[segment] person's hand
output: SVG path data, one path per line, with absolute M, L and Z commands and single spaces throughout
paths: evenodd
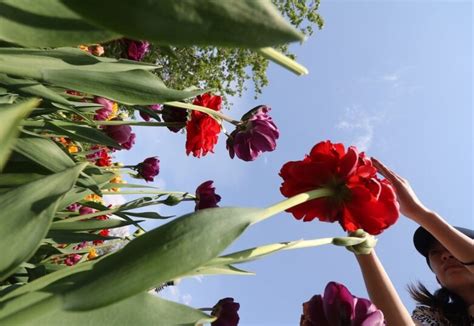
M 371 158 L 374 166 L 378 171 L 382 175 L 392 184 L 396 192 L 398 201 L 400 205 L 400 213 L 407 217 L 411 218 L 415 218 L 427 212 L 428 210 L 422 203 L 418 198 L 414 191 L 407 180 L 401 177 L 375 158 Z

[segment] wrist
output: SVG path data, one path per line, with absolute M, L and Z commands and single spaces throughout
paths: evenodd
M 423 221 L 431 219 L 435 216 L 437 216 L 436 212 L 433 211 L 423 206 L 421 207 L 420 207 L 416 210 L 412 212 L 406 214 L 406 218 L 407 217 L 412 220 L 418 224 L 423 224 Z

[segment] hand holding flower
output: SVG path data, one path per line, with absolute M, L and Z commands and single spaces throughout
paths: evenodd
M 416 217 L 421 215 L 429 211 L 423 204 L 417 196 L 407 180 L 403 178 L 391 170 L 382 163 L 376 159 L 372 157 L 373 166 L 377 168 L 378 172 L 391 182 L 392 185 L 396 192 L 398 200 L 400 207 L 400 213 L 407 217 L 411 219 L 416 219 Z

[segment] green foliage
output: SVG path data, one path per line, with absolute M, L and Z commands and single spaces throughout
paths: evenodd
M 86 20 L 104 28 L 118 32 L 130 38 L 147 40 L 162 45 L 169 45 L 184 46 L 191 45 L 243 47 L 256 48 L 303 40 L 303 35 L 282 18 L 270 1 L 266 0 L 239 0 L 238 2 L 210 0 L 182 0 L 178 2 L 173 0 L 150 0 L 142 2 L 130 1 L 122 1 L 118 7 L 115 0 L 104 0 L 99 2 L 92 0 L 64 0 L 65 5 L 81 15 Z M 134 24 L 127 24 L 130 18 L 133 11 Z M 109 9 L 114 7 L 113 12 Z
M 287 54 L 286 42 L 301 40 L 303 34 L 310 35 L 314 24 L 321 28 L 322 21 L 317 12 L 319 2 L 288 0 L 274 1 L 282 16 L 269 0 L 243 0 L 236 2 L 213 0 L 152 0 L 144 2 L 129 1 L 55 0 L 0 0 L 0 119 L 5 126 L 0 129 L 0 245 L 0 324 L 30 323 L 71 325 L 121 323 L 131 324 L 186 325 L 212 321 L 211 317 L 198 310 L 152 296 L 146 292 L 173 279 L 198 274 L 251 274 L 232 265 L 260 258 L 276 251 L 314 246 L 321 242 L 290 242 L 259 247 L 223 256 L 217 257 L 250 226 L 277 212 L 266 209 L 251 208 L 218 208 L 202 210 L 179 217 L 145 233 L 135 218 L 170 219 L 155 212 L 133 211 L 154 205 L 174 206 L 197 197 L 186 192 L 169 192 L 151 187 L 119 183 L 116 178 L 121 172 L 116 165 L 97 163 L 92 155 L 104 149 L 106 156 L 119 144 L 103 132 L 102 125 L 147 124 L 127 121 L 119 114 L 102 121 L 95 120 L 96 96 L 101 96 L 128 106 L 130 110 L 148 110 L 132 106 L 187 100 L 212 88 L 228 95 L 241 95 L 247 79 L 252 79 L 258 93 L 267 82 L 265 73 L 269 62 L 257 51 L 270 45 L 277 45 Z M 114 40 L 124 37 L 152 40 L 154 46 L 148 63 L 119 59 L 123 54 L 122 41 L 113 41 L 107 44 L 108 54 L 117 58 L 97 57 L 75 48 L 50 48 Z M 125 194 L 124 188 L 131 188 L 133 193 L 147 196 L 112 207 L 94 201 L 95 196 L 110 193 Z M 122 238 L 107 235 L 108 229 L 135 225 L 140 231 Z M 89 209 L 85 214 L 73 206 Z M 134 171 L 138 171 L 138 166 L 127 166 Z M 117 218 L 106 218 L 113 213 Z
M 1 172 L 10 154 L 12 148 L 14 144 L 19 132 L 18 128 L 23 118 L 27 116 L 39 103 L 39 101 L 33 99 L 29 101 L 12 105 L 0 105 L 0 120 L 5 127 L 0 128 L 0 138 L 2 141 L 0 148 L 0 170 Z
M 0 244 L 2 249 L 2 257 L 0 261 L 0 280 L 4 279 L 8 276 L 24 261 L 30 258 L 47 232 L 57 209 L 60 198 L 71 189 L 79 174 L 85 166 L 85 164 L 81 164 L 67 170 L 40 179 L 13 189 L 1 195 L 0 196 L 0 207 L 2 207 L 2 213 L 0 217 Z M 17 199 L 22 201 L 21 205 L 18 205 Z
M 156 44 L 152 46 L 151 53 L 147 60 L 155 62 L 161 67 L 157 69 L 157 73 L 170 88 L 180 89 L 192 85 L 217 90 L 223 95 L 225 99 L 229 96 L 241 96 L 243 92 L 247 90 L 247 81 L 252 82 L 256 98 L 269 83 L 266 73 L 268 66 L 268 60 L 249 49 L 236 48 L 208 47 L 197 46 L 189 47 L 164 46 Z M 279 10 L 291 23 L 307 36 L 312 35 L 315 28 L 322 29 L 324 22 L 318 12 L 319 0 L 306 1 L 302 0 L 274 0 L 273 2 Z M 106 46 L 106 54 L 120 57 L 122 49 L 114 42 Z M 288 49 L 287 44 L 275 47 L 292 58 L 296 58 Z

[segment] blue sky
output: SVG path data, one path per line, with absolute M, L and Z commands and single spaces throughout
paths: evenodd
M 160 179 L 154 184 L 169 190 L 193 191 L 201 182 L 211 179 L 222 197 L 221 206 L 264 207 L 281 200 L 279 170 L 286 161 L 302 159 L 315 143 L 328 139 L 348 145 L 355 145 L 381 160 L 408 180 L 426 205 L 441 214 L 452 224 L 474 228 L 473 218 L 472 51 L 472 5 L 470 1 L 392 1 L 321 1 L 320 12 L 325 20 L 325 27 L 303 44 L 291 46 L 298 58 L 311 72 L 308 76 L 298 77 L 272 64 L 268 73 L 270 84 L 259 99 L 254 100 L 252 91 L 235 100 L 229 115 L 238 118 L 246 111 L 259 104 L 266 104 L 272 107 L 271 113 L 281 132 L 276 151 L 265 154 L 252 163 L 230 159 L 225 148 L 225 137 L 221 137 L 214 154 L 198 159 L 184 155 L 185 134 L 173 134 L 161 128 L 135 128 L 137 142 L 133 151 L 120 153 L 119 158 L 127 164 L 137 163 L 148 156 L 159 155 L 161 162 Z M 343 248 L 326 246 L 278 253 L 265 259 L 239 266 L 244 269 L 256 272 L 257 276 L 215 276 L 182 280 L 179 286 L 164 291 L 165 296 L 195 307 L 210 307 L 221 298 L 230 296 L 240 303 L 241 325 L 297 325 L 302 310 L 301 304 L 315 294 L 323 292 L 326 282 L 333 281 L 344 283 L 357 296 L 368 297 L 354 256 Z M 412 247 L 411 236 L 417 225 L 401 215 L 398 223 L 378 237 L 377 252 L 407 307 L 411 310 L 415 305 L 406 292 L 406 284 L 419 280 L 434 290 L 436 281 L 423 260 Z M 233 251 L 274 242 L 345 235 L 339 225 L 319 222 L 303 223 L 285 213 L 254 226 L 229 249 Z M 180 214 L 193 210 L 193 205 L 189 203 L 171 208 L 159 208 L 163 213 Z

